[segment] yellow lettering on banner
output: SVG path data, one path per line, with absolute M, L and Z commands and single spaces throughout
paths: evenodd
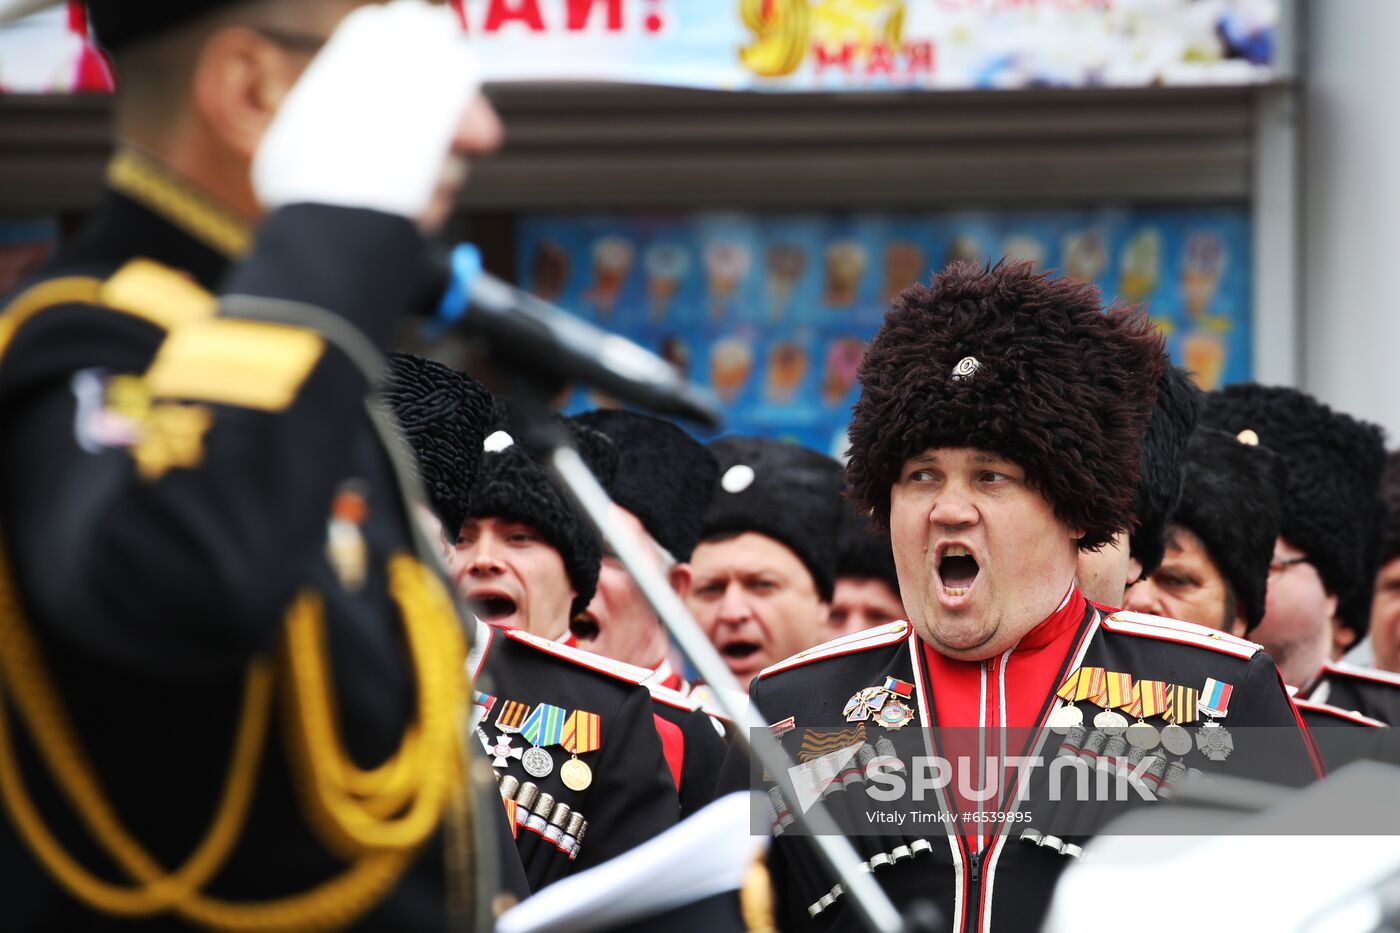
M 217 403 L 274 412 L 284 410 L 290 405 L 324 350 L 324 340 L 314 332 L 283 325 L 223 318 L 214 318 L 187 323 L 173 330 L 162 344 L 145 378 L 152 397 Z

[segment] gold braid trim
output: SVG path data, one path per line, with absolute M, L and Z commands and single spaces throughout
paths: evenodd
M 458 790 L 460 746 L 451 699 L 460 693 L 460 632 L 453 616 L 440 616 L 436 610 L 451 604 L 436 577 L 409 556 L 391 560 L 391 592 L 402 607 L 415 664 L 433 660 L 420 670 L 420 709 L 429 715 L 416 724 L 424 737 L 408 753 L 411 763 L 391 762 L 389 769 L 419 770 L 414 801 L 405 817 L 376 823 L 367 813 L 350 816 L 350 829 L 375 845 L 350 844 L 352 864 L 343 874 L 305 893 L 263 902 L 234 903 L 206 897 L 197 893 L 226 861 L 246 819 L 268 723 L 275 671 L 265 658 L 250 664 L 231 768 L 217 811 L 205 838 L 182 868 L 167 874 L 125 830 L 98 784 L 31 636 L 22 622 L 4 551 L 0 548 L 0 792 L 17 830 L 38 860 L 73 896 L 99 912 L 141 917 L 169 910 L 210 929 L 237 931 L 321 931 L 350 924 L 384 897 L 413 860 L 420 845 L 439 823 L 448 796 Z M 124 887 L 99 880 L 68 855 L 46 827 L 25 788 L 11 740 L 4 705 L 4 693 L 9 693 L 41 756 L 79 818 L 100 845 L 140 885 Z M 298 756 L 312 765 L 301 781 L 344 767 L 344 752 L 334 743 Z M 342 817 L 343 797 L 334 792 L 311 813 L 313 826 L 320 826 L 319 811 Z M 308 693 L 286 666 L 281 671 L 288 692 Z M 312 670 L 312 683 L 325 685 L 325 674 Z M 311 700 L 313 706 L 330 703 L 324 694 Z M 328 786 L 318 782 L 312 790 L 323 795 Z M 314 669 L 319 659 L 307 659 Z
M 414 559 L 403 555 L 390 559 L 389 586 L 403 608 L 407 649 L 418 681 L 416 718 L 395 755 L 373 771 L 360 770 L 346 755 L 336 735 L 332 688 L 328 681 L 320 597 L 308 590 L 299 595 L 289 612 L 283 650 L 292 689 L 287 695 L 285 733 L 311 823 L 327 846 L 340 854 L 420 845 L 439 823 L 448 796 L 460 782 L 457 714 L 464 701 L 461 672 L 465 651 L 458 627 L 423 625 L 424 617 L 452 617 L 451 600 L 436 577 Z
M 129 147 L 122 147 L 116 152 L 107 168 L 107 181 L 110 187 L 143 204 L 215 250 L 230 258 L 240 258 L 248 252 L 252 241 L 251 225 L 198 189 L 151 158 Z
M 459 724 L 467 689 L 461 678 L 466 648 L 451 600 L 438 577 L 411 557 L 399 554 L 389 561 L 389 590 L 400 609 L 418 689 L 417 715 L 396 754 L 380 766 L 364 771 L 350 762 L 337 739 L 319 598 L 304 592 L 288 611 L 283 664 L 261 657 L 250 662 L 229 771 L 206 835 L 183 865 L 169 873 L 128 833 L 101 787 L 24 616 L 3 542 L 0 538 L 0 798 L 20 837 L 46 871 L 78 901 L 101 913 L 138 917 L 170 912 L 211 930 L 315 933 L 351 924 L 387 896 L 451 804 L 461 806 L 464 749 Z M 227 902 L 199 893 L 226 862 L 244 827 L 271 716 L 272 695 L 278 679 L 289 702 L 287 726 L 295 775 L 308 807 L 308 821 L 351 864 L 341 874 L 306 892 L 261 902 Z M 97 878 L 69 854 L 49 830 L 25 786 L 10 732 L 10 704 L 78 821 L 135 884 L 126 887 Z M 101 280 L 76 276 L 39 283 L 15 299 L 0 315 L 0 358 L 20 326 L 42 310 L 67 302 L 99 303 Z M 455 828 L 470 824 L 468 812 L 453 813 Z

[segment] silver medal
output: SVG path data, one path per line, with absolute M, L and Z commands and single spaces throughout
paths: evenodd
M 1160 740 L 1163 747 L 1173 755 L 1185 755 L 1191 750 L 1192 742 L 1190 734 L 1178 724 L 1172 723 L 1164 727 L 1160 733 Z
M 1094 724 L 1096 728 L 1111 736 L 1119 734 L 1128 728 L 1128 721 L 1123 715 L 1114 710 L 1104 709 L 1095 715 Z
M 1049 728 L 1057 734 L 1064 735 L 1074 728 L 1083 724 L 1083 713 L 1078 707 L 1072 704 L 1066 704 L 1055 709 L 1049 719 Z
M 527 773 L 536 778 L 542 778 L 548 776 L 553 771 L 553 763 L 551 755 L 545 749 L 533 747 L 523 751 L 522 764 Z
M 1140 720 L 1129 726 L 1126 733 L 1126 738 L 1129 744 L 1137 749 L 1148 750 L 1157 746 L 1160 741 L 1157 729 L 1144 721 Z
M 1213 761 L 1223 761 L 1227 759 L 1233 750 L 1233 741 L 1232 737 L 1226 728 L 1213 722 L 1209 722 L 1201 727 L 1196 734 L 1196 744 L 1200 751 L 1209 759 Z

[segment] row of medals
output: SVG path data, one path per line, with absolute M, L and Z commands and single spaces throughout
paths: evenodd
M 546 778 L 553 771 L 554 763 L 552 755 L 544 747 L 534 746 L 522 750 L 511 747 L 510 742 L 513 735 L 519 734 L 519 730 L 502 727 L 498 722 L 497 727 L 501 732 L 494 743 L 489 740 L 485 731 L 479 725 L 476 731 L 488 755 L 508 761 L 510 757 L 520 757 L 522 766 L 529 775 L 538 779 Z M 574 755 L 560 766 L 560 778 L 566 787 L 576 792 L 585 791 L 592 783 L 592 770 L 587 764 Z M 519 756 L 514 752 L 522 752 Z
M 1093 726 L 1110 737 L 1122 733 L 1129 745 L 1147 752 L 1160 744 L 1173 755 L 1183 756 L 1189 753 L 1193 745 L 1191 734 L 1178 723 L 1169 723 L 1160 730 L 1141 719 L 1130 724 L 1127 718 L 1116 710 L 1106 708 L 1095 714 Z M 1214 760 L 1222 760 L 1233 747 L 1232 739 L 1224 728 L 1211 720 L 1198 731 L 1198 739 L 1202 752 Z M 1053 732 L 1062 735 L 1083 724 L 1084 713 L 1073 703 L 1066 703 L 1053 711 L 1048 725 Z

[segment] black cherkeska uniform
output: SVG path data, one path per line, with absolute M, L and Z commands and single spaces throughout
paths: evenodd
M 59 846 L 100 879 L 129 886 L 136 878 L 59 788 L 60 780 L 91 779 L 137 847 L 167 871 L 184 864 L 211 826 L 234 761 L 238 723 L 267 727 L 251 761 L 251 804 L 213 878 L 194 886 L 202 898 L 238 904 L 297 896 L 344 873 L 351 858 L 363 873 L 303 914 L 376 929 L 438 930 L 447 922 L 441 836 L 389 857 L 332 841 L 346 820 L 376 821 L 352 802 L 308 828 L 308 800 L 326 804 L 353 781 L 389 817 L 398 812 L 370 768 L 393 760 L 403 802 L 435 772 L 454 782 L 458 754 L 418 730 L 416 747 L 402 746 L 422 692 L 404 642 L 408 619 L 426 636 L 440 684 L 453 684 L 437 709 L 453 718 L 460 700 L 461 630 L 434 576 L 413 560 L 408 520 L 384 451 L 365 411 L 370 385 L 341 342 L 384 347 L 398 312 L 407 309 L 427 247 L 411 220 L 365 210 L 298 204 L 270 215 L 256 234 L 151 161 L 123 150 L 109 171 L 112 190 L 83 233 L 7 303 L 0 325 L 0 514 L 5 585 L 15 584 L 19 604 L 3 604 L 6 725 L 28 794 Z M 117 925 L 42 867 L 11 818 L 0 821 L 0 872 L 6 878 L 5 929 L 99 929 Z M 323 310 L 313 325 L 340 336 L 331 340 L 310 329 L 234 319 L 237 303 L 216 304 L 215 294 L 292 299 Z M 305 768 L 288 757 L 297 715 L 317 705 L 331 715 Z M 41 764 L 34 735 L 56 737 L 54 714 L 69 720 L 81 758 Z M 321 631 L 325 647 L 283 641 L 294 596 L 303 633 Z M 206 906 L 182 917 L 208 923 L 223 908 Z M 57 703 L 57 714 L 23 706 L 40 695 Z M 168 911 L 156 915 L 152 926 L 185 927 Z M 329 680 L 298 695 L 308 670 Z M 245 703 L 245 695 L 266 699 L 270 712 Z
M 721 732 L 727 721 L 706 712 L 700 702 L 676 691 L 653 683 L 648 679 L 644 684 L 652 694 L 658 732 L 661 737 L 670 773 L 678 791 L 681 819 L 689 817 L 715 799 L 716 788 L 726 751 L 726 741 Z
M 1053 759 L 1061 742 L 1088 747 L 1085 760 L 1106 763 L 1116 750 L 1082 732 L 1059 736 L 1044 728 L 1050 714 L 1062 704 L 1055 692 L 1077 672 L 1099 670 L 1198 690 L 1212 677 L 1233 688 L 1225 723 L 1237 748 L 1225 764 L 1208 761 L 1195 747 L 1180 758 L 1187 767 L 1249 773 L 1251 726 L 1277 726 L 1291 774 L 1274 775 L 1281 780 L 1310 780 L 1315 774 L 1313 752 L 1271 660 L 1253 644 L 1186 623 L 1126 613 L 1105 617 L 1072 590 L 1059 610 L 1003 655 L 984 662 L 953 662 L 929 650 L 905 622 L 853 634 L 802 653 L 763 672 L 752 684 L 751 697 L 795 761 L 808 761 L 854 742 L 863 742 L 855 756 L 838 765 L 825 800 L 849 831 L 871 807 L 860 774 L 873 755 L 944 755 L 955 761 L 971 735 L 973 761 L 995 753 L 1005 725 L 1008 745 L 1002 757 L 1034 753 Z M 1075 812 L 1046 809 L 1042 768 L 1030 781 L 1029 800 L 985 806 L 992 818 L 972 818 L 973 805 L 941 792 L 913 809 L 958 814 L 954 822 L 909 823 L 876 835 L 869 822 L 852 840 L 896 905 L 907 907 L 918 899 L 931 899 L 953 931 L 1037 928 L 1044 916 L 1057 878 L 1076 849 L 1036 844 L 1038 822 L 1046 837 L 1077 820 Z M 854 911 L 801 839 L 785 833 L 776 839 L 770 857 L 781 929 L 858 929 Z M 732 750 L 720 785 L 731 790 L 750 778 L 748 763 Z M 776 826 L 787 828 L 792 802 L 772 795 Z M 1156 768 L 1156 786 L 1180 773 Z M 1093 830 L 1085 823 L 1072 834 L 1078 844 Z M 1084 701 L 1085 726 L 1092 726 L 1094 706 Z M 945 729 L 943 716 L 974 729 Z M 1033 811 L 1031 821 L 995 818 Z M 1148 716 L 1149 723 L 1164 727 L 1162 718 Z M 1034 728 L 1016 728 L 1029 718 Z
M 631 674 L 632 667 L 509 628 L 481 625 L 480 658 L 475 660 L 480 692 L 474 738 L 498 774 L 508 809 L 514 814 L 520 857 L 532 890 L 621 854 L 677 823 L 679 806 L 675 787 L 666 766 L 649 693 Z M 567 783 L 580 764 L 586 767 L 586 782 Z
M 1354 711 L 1390 726 L 1400 724 L 1400 675 L 1387 671 L 1334 662 L 1325 663 L 1319 675 L 1310 686 L 1299 693 L 1301 697 L 1349 711 Z

